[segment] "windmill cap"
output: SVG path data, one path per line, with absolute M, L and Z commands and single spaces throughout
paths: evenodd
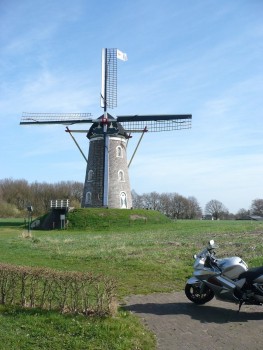
M 112 116 L 108 113 L 107 112 L 107 117 L 108 121 L 107 125 L 108 129 L 108 134 L 125 136 L 125 138 L 129 138 L 129 137 L 127 133 L 121 124 Z M 98 122 L 94 122 L 90 128 L 87 134 L 87 138 L 90 139 L 99 135 L 103 135 L 103 125 L 102 120 L 104 119 L 104 115 L 103 115 L 98 118 Z

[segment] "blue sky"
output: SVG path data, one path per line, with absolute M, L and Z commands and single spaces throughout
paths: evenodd
M 118 107 L 109 111 L 112 115 L 135 114 L 193 114 L 192 128 L 188 130 L 146 134 L 130 168 L 131 187 L 139 194 L 151 192 L 176 192 L 184 196 L 195 196 L 202 207 L 211 199 L 219 199 L 233 214 L 241 208 L 249 209 L 253 199 L 262 198 L 263 148 L 262 116 L 263 90 L 263 2 L 259 0 L 143 0 L 123 1 L 77 0 L 0 0 L 0 109 L 1 131 L 0 158 L 0 178 L 26 179 L 31 182 L 85 181 L 85 161 L 65 130 L 63 126 L 19 126 L 21 112 L 91 112 L 95 118 L 102 114 L 99 102 L 101 79 L 101 49 L 116 47 L 128 54 L 128 62 L 118 61 Z M 83 150 L 88 153 L 88 144 L 85 134 L 75 135 Z M 138 139 L 136 134 L 129 144 L 129 157 L 133 151 Z

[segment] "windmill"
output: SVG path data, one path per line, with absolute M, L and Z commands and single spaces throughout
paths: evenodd
M 100 103 L 104 113 L 98 118 L 94 119 L 90 113 L 23 113 L 20 123 L 20 125 L 30 125 L 59 124 L 66 125 L 66 132 L 68 132 L 79 149 L 87 164 L 87 168 L 82 201 L 82 207 L 95 207 L 128 208 L 132 208 L 132 202 L 129 177 L 128 168 L 142 139 L 143 135 L 147 132 L 159 132 L 186 129 L 190 129 L 192 116 L 190 114 L 176 115 L 125 115 L 114 117 L 107 112 L 108 108 L 113 108 L 117 106 L 117 58 L 126 61 L 128 56 L 116 48 L 106 48 L 102 50 L 102 79 Z M 127 145 L 132 133 L 142 133 L 129 164 L 127 162 L 127 157 L 126 153 Z M 79 146 L 72 133 L 83 133 L 87 133 L 87 137 L 90 141 L 88 159 Z M 88 130 L 69 129 L 68 125 L 74 125 L 76 124 L 92 124 Z

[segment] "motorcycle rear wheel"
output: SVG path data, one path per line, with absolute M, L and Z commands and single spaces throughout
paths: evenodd
M 204 285 L 200 286 L 200 284 L 186 284 L 185 289 L 185 294 L 189 300 L 195 303 L 196 304 L 201 305 L 206 303 L 213 299 L 214 295 L 214 293 L 208 286 Z

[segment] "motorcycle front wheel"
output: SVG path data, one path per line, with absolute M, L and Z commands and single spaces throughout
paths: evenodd
M 213 299 L 214 295 L 214 293 L 209 287 L 204 284 L 186 284 L 185 289 L 185 295 L 186 295 L 188 299 L 196 304 L 201 305 L 206 303 Z

